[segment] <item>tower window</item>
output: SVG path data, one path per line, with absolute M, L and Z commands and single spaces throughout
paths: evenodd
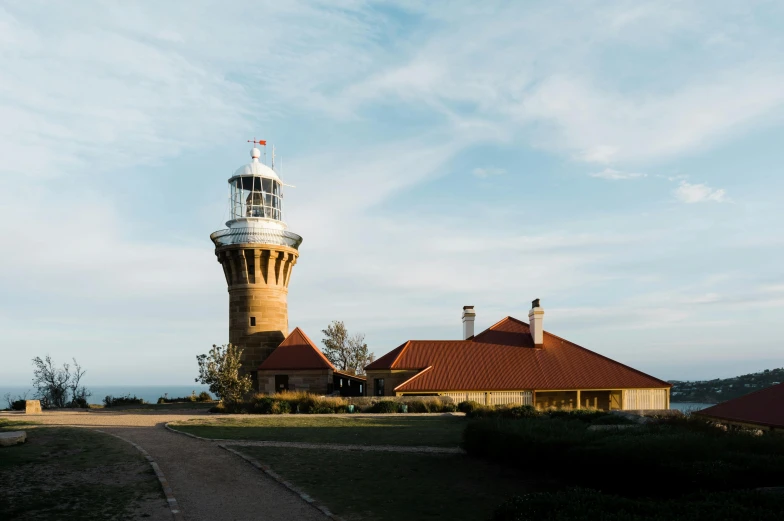
M 256 317 L 250 317 L 250 325 L 251 327 L 255 327 L 256 325 Z

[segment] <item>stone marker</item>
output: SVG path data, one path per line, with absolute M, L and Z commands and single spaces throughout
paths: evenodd
M 25 405 L 25 413 L 28 414 L 38 413 L 42 413 L 41 405 L 39 400 L 26 400 Z
M 17 444 L 24 443 L 26 440 L 26 431 L 12 431 L 8 432 L 0 432 L 0 447 L 16 445 Z

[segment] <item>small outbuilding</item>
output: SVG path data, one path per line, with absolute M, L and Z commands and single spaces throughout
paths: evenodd
M 300 328 L 295 328 L 258 368 L 258 392 L 271 394 L 286 391 L 302 391 L 318 394 L 331 394 L 337 390 L 341 396 L 362 396 L 366 391 L 366 381 L 364 377 L 337 370 L 320 350 Z
M 730 400 L 694 413 L 695 415 L 739 427 L 784 432 L 784 383 L 782 383 Z
M 544 311 L 537 298 L 529 313 L 529 323 L 508 316 L 482 332 L 474 336 L 475 313 L 472 305 L 463 308 L 463 340 L 410 340 L 365 367 L 370 396 L 434 395 L 450 396 L 455 402 L 468 400 L 487 405 L 511 404 L 532 405 L 538 408 L 593 408 L 605 410 L 668 409 L 671 384 L 615 361 L 543 330 Z

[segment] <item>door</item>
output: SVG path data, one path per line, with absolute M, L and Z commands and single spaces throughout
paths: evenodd
M 622 410 L 622 391 L 612 391 L 610 394 L 610 410 Z
M 275 388 L 276 392 L 288 391 L 289 389 L 288 375 L 275 375 Z

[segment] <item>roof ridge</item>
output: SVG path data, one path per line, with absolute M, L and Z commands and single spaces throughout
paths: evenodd
M 396 391 L 400 388 L 409 383 L 420 376 L 424 374 L 433 368 L 433 366 L 431 365 L 426 367 L 426 368 L 419 371 L 414 375 L 413 376 L 397 385 L 393 390 Z
M 410 345 L 412 341 L 408 340 L 403 346 L 399 353 L 395 356 L 393 360 L 389 365 L 390 369 L 394 368 L 394 366 L 397 362 L 399 358 L 403 355 Z

